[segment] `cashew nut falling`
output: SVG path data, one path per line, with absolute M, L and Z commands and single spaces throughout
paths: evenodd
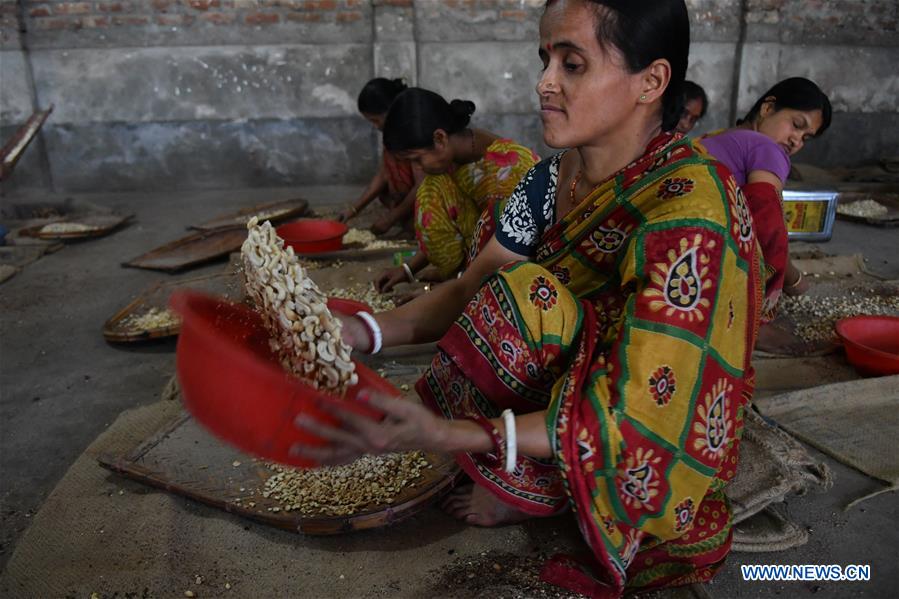
M 355 366 L 350 359 L 351 348 L 344 343 L 341 337 L 341 323 L 327 308 L 327 298 L 310 278 L 291 248 L 284 249 L 284 245 L 269 222 L 260 223 L 255 216 L 247 222 L 248 236 L 241 249 L 247 294 L 260 313 L 271 337 L 270 346 L 278 355 L 286 369 L 316 387 L 340 393 L 357 382 Z

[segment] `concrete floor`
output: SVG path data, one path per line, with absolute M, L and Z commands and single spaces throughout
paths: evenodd
M 164 383 L 174 370 L 174 342 L 129 349 L 108 345 L 100 334 L 104 320 L 152 283 L 173 278 L 163 273 L 119 267 L 121 262 L 184 233 L 185 225 L 237 207 L 302 195 L 320 207 L 342 205 L 356 196 L 358 187 L 334 187 L 302 189 L 231 190 L 183 193 L 124 194 L 80 194 L 76 197 L 136 215 L 134 224 L 105 238 L 67 245 L 63 250 L 40 259 L 0 287 L 0 532 L 0 565 L 5 563 L 36 509 L 81 452 L 122 410 L 156 401 Z M 780 594 L 785 596 L 868 597 L 899 596 L 899 563 L 897 559 L 899 508 L 895 493 L 881 496 L 846 514 L 840 511 L 847 500 L 879 487 L 875 482 L 820 455 L 837 472 L 837 484 L 830 492 L 791 499 L 784 508 L 794 520 L 811 528 L 811 541 L 802 548 L 775 554 L 735 554 L 709 589 L 715 596 L 758 597 Z M 868 583 L 750 583 L 740 580 L 739 563 L 832 564 L 872 564 L 874 579 Z M 822 247 L 830 253 L 864 252 L 871 271 L 899 280 L 899 230 L 879 229 L 837 221 L 833 240 Z M 16 203 L 61 201 L 65 197 L 21 192 L 0 199 L 4 206 Z M 185 277 L 220 270 L 220 263 L 179 275 Z

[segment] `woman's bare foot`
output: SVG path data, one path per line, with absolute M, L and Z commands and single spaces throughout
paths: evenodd
M 471 525 L 487 527 L 500 526 L 520 522 L 533 517 L 504 503 L 486 489 L 475 484 L 469 484 L 454 489 L 441 505 L 444 510 L 454 517 Z

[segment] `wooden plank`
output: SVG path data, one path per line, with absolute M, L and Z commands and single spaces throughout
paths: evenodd
M 46 240 L 77 240 L 104 236 L 116 230 L 132 220 L 134 216 L 133 214 L 124 215 L 106 214 L 93 214 L 82 216 L 73 216 L 36 228 L 31 235 Z M 87 229 L 76 231 L 46 231 L 45 228 L 57 224 L 63 224 L 84 225 Z
M 247 229 L 243 226 L 239 226 L 208 231 L 201 231 L 193 233 L 154 249 L 123 264 L 123 266 L 171 272 L 175 272 L 209 262 L 227 255 L 239 249 L 247 236 Z
M 190 225 L 190 228 L 203 231 L 207 231 L 225 227 L 244 226 L 251 216 L 256 215 L 260 217 L 260 221 L 269 220 L 274 224 L 292 218 L 303 216 L 309 213 L 309 205 L 307 200 L 298 198 L 260 204 L 221 215 L 202 223 Z
M 228 266 L 223 272 L 153 285 L 141 293 L 133 300 L 119 310 L 104 323 L 103 336 L 108 341 L 116 343 L 136 343 L 178 335 L 180 331 L 180 323 L 156 328 L 138 329 L 128 326 L 127 319 L 131 316 L 145 312 L 153 308 L 162 309 L 168 307 L 169 298 L 175 290 L 187 288 L 199 289 L 235 301 L 244 301 L 243 283 L 235 270 Z

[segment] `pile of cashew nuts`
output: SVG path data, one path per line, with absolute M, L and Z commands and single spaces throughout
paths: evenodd
M 341 339 L 341 321 L 331 314 L 326 304 L 327 298 L 309 277 L 291 247 L 285 248 L 282 240 L 268 221 L 261 224 L 255 216 L 247 222 L 248 236 L 241 249 L 247 295 L 261 314 L 270 335 L 270 345 L 287 370 L 317 388 L 340 394 L 358 381 L 358 377 L 350 357 L 351 348 Z

